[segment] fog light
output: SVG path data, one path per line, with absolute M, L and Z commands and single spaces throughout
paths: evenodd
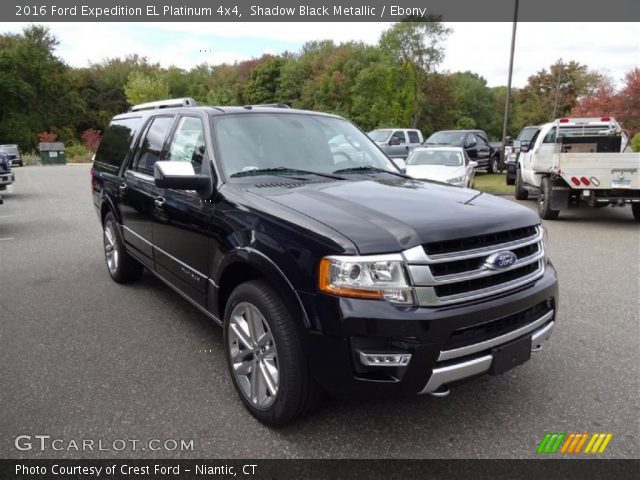
M 388 353 L 369 353 L 360 351 L 359 354 L 361 363 L 366 366 L 375 366 L 398 367 L 402 367 L 407 366 L 411 358 L 411 354 L 403 353 L 398 354 Z

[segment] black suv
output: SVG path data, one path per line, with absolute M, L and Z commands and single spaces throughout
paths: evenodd
M 453 384 L 484 373 L 498 374 L 525 361 L 550 335 L 554 325 L 558 290 L 556 272 L 546 257 L 544 234 L 537 214 L 518 204 L 476 191 L 407 178 L 361 130 L 339 116 L 274 107 L 199 107 L 186 98 L 178 108 L 168 101 L 142 105 L 115 117 L 106 131 L 92 169 L 93 201 L 103 228 L 106 263 L 112 279 L 122 283 L 138 279 L 145 267 L 222 327 L 230 375 L 245 406 L 262 422 L 277 426 L 311 409 L 326 391 L 337 396 L 377 397 L 421 393 L 445 396 Z M 331 147 L 336 136 L 351 146 L 337 152 Z

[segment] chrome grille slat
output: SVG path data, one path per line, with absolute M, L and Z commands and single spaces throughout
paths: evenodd
M 543 242 L 543 230 L 538 225 L 534 235 L 509 242 L 472 249 L 433 255 L 427 255 L 423 246 L 418 246 L 403 252 L 413 286 L 420 306 L 440 306 L 469 301 L 505 292 L 522 286 L 538 279 L 545 273 L 545 254 Z M 443 265 L 443 264 L 487 257 L 495 253 L 507 250 L 517 250 L 537 243 L 537 249 L 530 255 L 517 259 L 514 264 L 502 269 L 494 270 L 485 267 L 477 268 L 478 260 L 455 265 Z M 440 275 L 434 275 L 431 265 L 442 265 L 437 270 Z M 443 272 L 459 270 L 467 267 L 471 269 L 443 275 Z M 522 276 L 515 278 L 509 278 L 519 274 L 518 269 L 522 269 Z M 498 277 L 494 276 L 506 273 L 511 274 Z M 501 282 L 488 286 L 492 281 Z M 537 269 L 533 266 L 537 262 Z M 470 290 L 464 291 L 467 286 Z M 469 282 L 466 286 L 463 282 Z

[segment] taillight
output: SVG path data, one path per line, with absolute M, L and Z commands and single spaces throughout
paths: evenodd
M 571 177 L 571 181 L 575 186 L 579 186 L 580 184 L 580 180 L 576 177 Z
M 587 178 L 583 176 L 580 180 L 581 180 L 581 181 L 585 186 L 589 186 L 590 184 L 589 179 L 587 179 Z

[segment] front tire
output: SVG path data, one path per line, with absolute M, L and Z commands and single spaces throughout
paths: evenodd
M 515 198 L 518 200 L 528 200 L 528 192 L 524 186 L 524 184 L 521 173 L 521 169 L 517 169 L 516 173 L 515 188 Z
M 225 308 L 224 331 L 225 351 L 229 370 L 235 387 L 243 403 L 253 416 L 266 425 L 275 426 L 283 425 L 313 409 L 321 401 L 322 391 L 310 375 L 302 349 L 298 331 L 287 307 L 272 287 L 264 280 L 253 280 L 240 285 L 231 294 Z
M 558 218 L 559 214 L 559 210 L 551 210 L 552 181 L 550 177 L 546 177 L 542 179 L 542 180 L 538 197 L 538 208 L 539 216 L 543 219 L 548 220 L 552 220 Z
M 143 271 L 143 266 L 126 252 L 119 228 L 114 215 L 110 212 L 104 217 L 103 228 L 103 239 L 107 268 L 113 280 L 119 283 L 128 283 L 139 279 Z
M 630 206 L 632 207 L 632 212 L 634 219 L 638 222 L 640 222 L 640 204 L 638 203 L 634 203 Z

